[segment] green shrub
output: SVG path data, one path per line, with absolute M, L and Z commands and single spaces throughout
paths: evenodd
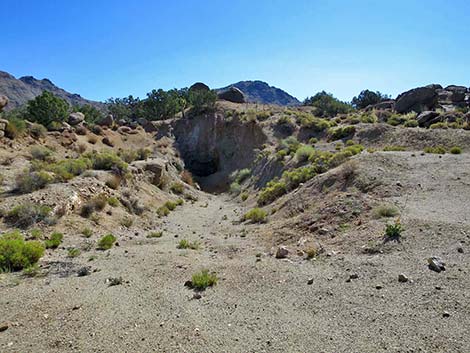
M 118 207 L 119 205 L 119 200 L 115 197 L 110 197 L 107 199 L 107 203 L 112 207 Z
M 251 174 L 251 170 L 247 168 L 246 168 L 239 170 L 232 178 L 234 181 L 240 184 L 242 183 L 249 178 Z
M 260 193 L 257 201 L 260 206 L 268 204 L 272 202 L 283 195 L 287 193 L 287 187 L 285 182 L 281 180 L 274 180 L 267 183 L 266 187 L 262 189 Z
M 395 217 L 399 214 L 399 210 L 393 205 L 383 204 L 374 209 L 373 214 L 375 218 L 386 218 Z
M 36 228 L 30 231 L 30 235 L 32 238 L 38 240 L 36 239 L 41 239 L 43 235 L 43 233 L 40 229 Z
M 395 223 L 391 224 L 387 224 L 385 230 L 385 240 L 388 241 L 393 240 L 398 241 L 400 240 L 403 229 L 398 219 Z
M 146 237 L 149 238 L 161 238 L 163 236 L 163 232 L 161 231 L 155 231 L 157 232 L 152 232 L 147 235 Z
M 170 189 L 173 193 L 178 194 L 182 194 L 184 191 L 184 186 L 183 184 L 178 182 L 175 182 L 171 184 Z
M 21 193 L 29 193 L 43 188 L 49 184 L 53 181 L 53 177 L 47 172 L 43 171 L 33 172 L 26 171 L 16 176 L 16 190 Z
M 177 247 L 179 249 L 190 249 L 195 250 L 199 249 L 200 246 L 198 242 L 191 242 L 185 239 L 181 239 L 178 244 Z
M 296 137 L 292 136 L 290 136 L 285 139 L 282 140 L 280 144 L 280 149 L 286 150 L 289 153 L 295 153 L 300 145 L 300 144 Z
M 197 290 L 202 291 L 209 287 L 216 285 L 218 281 L 218 278 L 215 273 L 211 273 L 210 274 L 208 270 L 202 270 L 201 272 L 193 274 L 192 277 L 191 284 L 192 288 L 196 289 Z
M 93 233 L 91 229 L 89 228 L 85 228 L 83 229 L 82 229 L 81 233 L 84 237 L 89 238 L 91 237 Z
M 107 151 L 105 152 L 94 152 L 85 154 L 84 157 L 88 158 L 91 162 L 93 169 L 98 170 L 113 170 L 117 172 L 123 173 L 127 171 L 127 164 L 119 156 L 112 152 Z
M 46 249 L 55 249 L 59 247 L 62 242 L 63 238 L 63 233 L 53 232 L 50 237 L 44 242 Z
M 348 113 L 353 110 L 352 106 L 349 104 L 341 101 L 336 98 L 331 94 L 324 91 L 322 91 L 313 96 L 308 98 L 304 101 L 304 105 L 307 105 L 315 107 L 315 113 L 320 116 L 324 116 L 333 117 L 339 114 L 343 114 Z
M 177 206 L 176 202 L 172 201 L 166 201 L 164 205 L 168 210 L 173 211 Z
M 25 121 L 21 118 L 15 117 L 9 117 L 7 116 L 8 123 L 5 130 L 5 134 L 8 138 L 13 139 L 18 137 L 24 134 L 26 130 L 26 125 Z
M 448 129 L 449 126 L 448 125 L 446 122 L 438 122 L 430 125 L 430 129 Z
M 0 236 L 0 271 L 16 271 L 31 267 L 38 262 L 40 258 L 44 255 L 45 248 L 39 241 L 25 241 L 23 237 L 19 231 L 11 231 L 13 232 L 6 233 Z
M 446 152 L 446 151 L 445 147 L 441 146 L 436 146 L 432 147 L 425 147 L 424 150 L 425 153 L 438 154 L 445 154 Z
M 95 211 L 101 211 L 105 208 L 107 203 L 107 199 L 106 195 L 102 194 L 100 194 L 95 197 L 83 205 L 80 212 L 80 215 L 85 218 L 89 218 L 93 213 Z
M 460 154 L 462 153 L 462 149 L 460 147 L 456 146 L 455 146 L 451 148 L 450 151 L 451 154 Z
M 306 145 L 301 145 L 297 150 L 295 156 L 297 161 L 300 163 L 306 162 L 313 153 L 314 152 L 314 148 L 312 146 Z
M 108 234 L 99 239 L 97 248 L 99 249 L 97 250 L 106 250 L 111 249 L 115 242 L 116 242 L 116 238 L 115 236 L 111 234 Z
M 389 151 L 406 151 L 406 147 L 393 145 L 387 145 L 389 146 L 385 146 L 383 150 L 384 151 L 388 152 Z
M 353 126 L 346 126 L 344 127 L 333 128 L 329 129 L 329 131 L 330 139 L 334 141 L 335 140 L 343 139 L 344 138 L 354 135 L 357 129 Z
M 324 119 L 317 118 L 311 115 L 308 116 L 303 116 L 305 117 L 301 118 L 300 123 L 302 128 L 309 129 L 317 133 L 325 131 L 329 128 L 331 127 L 331 124 L 328 120 Z
M 313 146 L 314 145 L 317 143 L 318 143 L 318 139 L 314 137 L 313 137 L 309 139 L 309 144 Z
M 411 128 L 418 127 L 418 125 L 419 125 L 417 120 L 411 119 L 409 120 L 407 120 L 404 124 L 405 127 L 409 127 Z
M 235 181 L 230 184 L 230 193 L 236 195 L 240 194 L 241 190 L 241 187 L 239 183 Z
M 242 201 L 246 201 L 247 200 L 249 196 L 248 192 L 243 192 L 240 196 Z
M 72 248 L 68 249 L 68 257 L 73 258 L 78 257 L 80 255 L 81 251 L 77 248 Z
M 35 146 L 31 148 L 30 153 L 32 158 L 38 160 L 42 161 L 46 161 L 48 158 L 52 156 L 53 152 L 49 148 L 42 146 Z
M 26 114 L 26 118 L 30 121 L 38 123 L 48 127 L 52 125 L 52 123 L 56 123 L 64 121 L 68 117 L 69 109 L 68 103 L 64 100 L 54 95 L 51 92 L 45 91 L 43 93 L 32 100 L 28 102 Z
M 243 221 L 249 220 L 254 223 L 264 223 L 266 220 L 267 216 L 267 212 L 260 208 L 254 208 L 247 212 L 243 217 Z
M 134 221 L 131 217 L 125 217 L 121 219 L 120 223 L 123 227 L 128 228 L 129 228 L 133 225 Z
M 92 165 L 90 160 L 87 158 L 79 158 L 77 159 L 67 159 L 52 163 L 37 161 L 32 161 L 32 169 L 37 171 L 42 170 L 54 173 L 57 180 L 61 182 L 69 180 L 76 176 L 80 175 L 87 170 L 91 168 Z
M 118 154 L 121 159 L 125 162 L 127 163 L 131 163 L 136 160 L 138 156 L 137 151 L 133 150 L 123 150 L 118 153 Z
M 170 211 L 166 206 L 162 206 L 158 208 L 157 211 L 158 216 L 161 217 L 168 216 L 170 212 Z
M 28 202 L 23 204 L 16 206 L 8 212 L 5 219 L 10 224 L 16 227 L 22 228 L 26 228 L 32 225 L 42 221 L 46 219 L 49 215 L 51 211 L 50 207 Z
M 289 171 L 285 171 L 282 176 L 282 180 L 285 182 L 287 189 L 292 190 L 296 188 L 301 184 L 313 178 L 316 174 L 315 170 L 313 166 L 307 166 L 305 167 L 297 168 Z

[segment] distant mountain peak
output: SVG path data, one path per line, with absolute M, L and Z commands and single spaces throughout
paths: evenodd
M 219 89 L 216 91 L 223 91 L 233 86 L 241 90 L 245 95 L 248 102 L 264 104 L 274 104 L 284 106 L 293 106 L 301 104 L 299 100 L 281 89 L 270 85 L 264 81 L 258 80 L 248 80 L 246 81 L 241 81 Z

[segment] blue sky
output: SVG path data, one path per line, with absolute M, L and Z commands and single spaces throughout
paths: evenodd
M 2 37 L 0 44 L 0 69 L 16 76 L 32 75 L 38 78 L 49 78 L 59 86 L 88 98 L 97 100 L 132 95 L 142 97 L 153 88 L 184 87 L 201 80 L 213 87 L 220 87 L 242 80 L 259 79 L 282 88 L 300 99 L 324 89 L 344 100 L 349 100 L 363 89 L 367 88 L 395 95 L 410 88 L 430 83 L 470 85 L 470 0 L 397 0 L 391 1 L 341 0 L 234 0 L 226 1 L 192 0 L 154 1 L 88 0 L 66 1 L 0 0 Z

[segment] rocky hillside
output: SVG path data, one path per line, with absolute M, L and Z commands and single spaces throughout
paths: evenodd
M 55 95 L 64 99 L 72 105 L 81 105 L 90 104 L 98 107 L 102 106 L 102 103 L 88 100 L 82 97 L 78 94 L 69 93 L 63 89 L 58 87 L 48 79 L 39 80 L 31 76 L 25 76 L 17 79 L 12 75 L 4 71 L 0 71 L 0 95 L 6 95 L 9 99 L 9 103 L 5 110 L 10 110 L 20 106 L 39 95 L 46 90 L 51 92 Z
M 271 86 L 264 82 L 260 81 L 241 81 L 239 82 L 220 89 L 217 91 L 223 91 L 233 86 L 239 89 L 244 93 L 246 97 L 248 102 L 253 103 L 270 104 L 274 104 L 282 106 L 291 106 L 300 105 L 300 101 L 286 92 L 281 89 Z

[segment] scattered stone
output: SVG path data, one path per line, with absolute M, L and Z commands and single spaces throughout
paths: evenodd
M 307 282 L 308 285 L 312 285 L 314 281 L 314 279 L 313 278 L 309 278 Z
M 289 250 L 284 246 L 279 246 L 276 252 L 275 257 L 278 259 L 282 259 L 287 257 L 289 253 Z
M 202 298 L 202 295 L 199 293 L 194 293 L 193 295 L 193 299 L 198 300 Z
M 380 290 L 384 287 L 381 285 L 376 285 L 376 287 L 374 287 L 378 290 Z
M 2 332 L 6 331 L 9 327 L 9 323 L 5 322 L 4 323 L 0 323 L 0 332 Z
M 436 257 L 432 257 L 428 259 L 428 265 L 429 269 L 438 273 L 442 272 L 440 271 L 445 271 L 445 264 L 440 258 Z
M 9 101 L 8 97 L 4 95 L 0 95 L 0 111 L 7 105 Z
M 106 280 L 106 281 L 110 287 L 113 286 L 121 285 L 123 282 L 123 281 L 122 277 L 111 277 Z
M 235 103 L 245 103 L 246 101 L 244 93 L 239 89 L 233 86 L 228 89 L 218 94 L 218 99 L 223 100 L 229 101 Z
M 404 283 L 409 281 L 409 279 L 405 274 L 401 273 L 400 275 L 399 273 L 398 280 L 399 282 Z
M 464 253 L 464 251 L 463 247 L 458 247 L 457 250 L 459 253 Z
M 114 122 L 114 118 L 112 114 L 108 114 L 106 117 L 101 120 L 98 124 L 101 126 L 105 126 L 110 127 L 112 126 Z
M 80 268 L 77 273 L 77 275 L 78 277 L 82 277 L 90 275 L 91 266 L 90 268 L 90 266 L 87 266 Z
M 446 318 L 450 317 L 450 313 L 446 311 L 443 312 L 443 317 Z
M 68 118 L 68 122 L 71 126 L 75 126 L 80 124 L 81 123 L 85 120 L 85 116 L 83 113 L 79 112 L 73 112 L 75 113 L 71 113 Z
M 429 86 L 416 88 L 403 93 L 398 96 L 395 105 L 395 110 L 399 113 L 407 113 L 411 111 L 421 112 L 427 110 L 432 110 L 436 105 L 438 101 L 438 95 L 435 89 L 442 89 L 442 87 L 437 85 L 431 85 Z

